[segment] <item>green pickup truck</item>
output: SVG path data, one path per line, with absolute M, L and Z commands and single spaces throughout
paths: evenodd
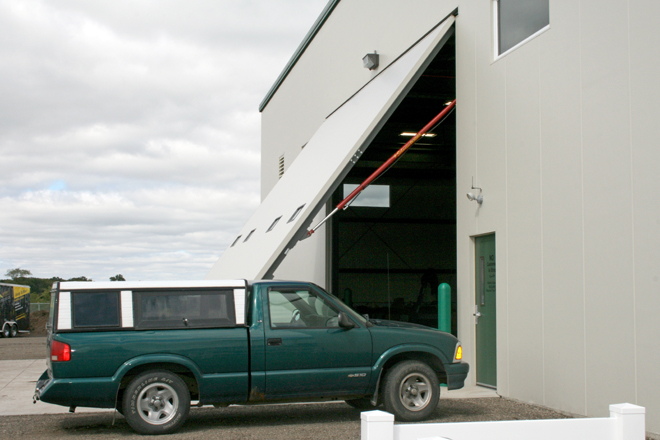
M 437 407 L 442 382 L 450 389 L 462 388 L 470 366 L 463 362 L 460 342 L 450 334 L 419 325 L 383 320 L 369 320 L 352 310 L 337 298 L 312 283 L 276 281 L 178 281 L 176 282 L 109 282 L 105 283 L 59 282 L 53 285 L 48 342 L 48 368 L 38 380 L 34 400 L 71 407 L 116 408 L 136 431 L 145 434 L 161 434 L 173 432 L 185 422 L 190 406 L 341 400 L 358 409 L 371 409 L 381 404 L 399 420 L 414 421 L 426 419 Z

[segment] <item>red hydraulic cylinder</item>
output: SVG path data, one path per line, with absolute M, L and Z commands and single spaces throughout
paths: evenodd
M 405 152 L 448 114 L 456 106 L 456 98 L 451 103 L 446 106 L 443 110 L 428 123 L 413 137 L 404 145 L 389 159 L 376 170 L 361 184 L 343 200 L 337 205 L 335 209 L 318 224 L 307 232 L 307 236 L 311 235 L 332 216 L 341 209 L 345 209 L 350 202 L 363 190 L 380 175 L 396 162 Z

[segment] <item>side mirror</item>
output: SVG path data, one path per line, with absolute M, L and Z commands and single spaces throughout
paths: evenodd
M 346 330 L 356 327 L 356 325 L 348 316 L 348 315 L 343 312 L 339 312 L 338 319 L 338 326 Z

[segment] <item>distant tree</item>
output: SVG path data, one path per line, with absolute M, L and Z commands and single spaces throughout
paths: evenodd
M 24 278 L 32 275 L 30 271 L 29 270 L 21 269 L 21 267 L 9 270 L 8 269 L 5 275 L 13 280 L 15 280 L 19 278 Z
M 126 281 L 126 280 L 122 274 L 117 274 L 117 275 L 110 277 L 110 281 Z
M 72 278 L 68 280 L 66 281 L 93 281 L 92 279 L 88 279 L 88 278 L 84 276 L 81 276 L 79 277 Z

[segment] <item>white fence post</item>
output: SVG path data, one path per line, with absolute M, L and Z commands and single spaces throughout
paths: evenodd
M 374 410 L 374 411 L 361 412 L 361 440 L 393 440 L 394 424 L 394 417 L 392 414 L 382 411 Z
M 643 407 L 627 403 L 622 404 L 614 404 L 610 405 L 610 417 L 615 419 L 616 433 L 614 438 L 618 440 L 645 440 L 645 408 Z

